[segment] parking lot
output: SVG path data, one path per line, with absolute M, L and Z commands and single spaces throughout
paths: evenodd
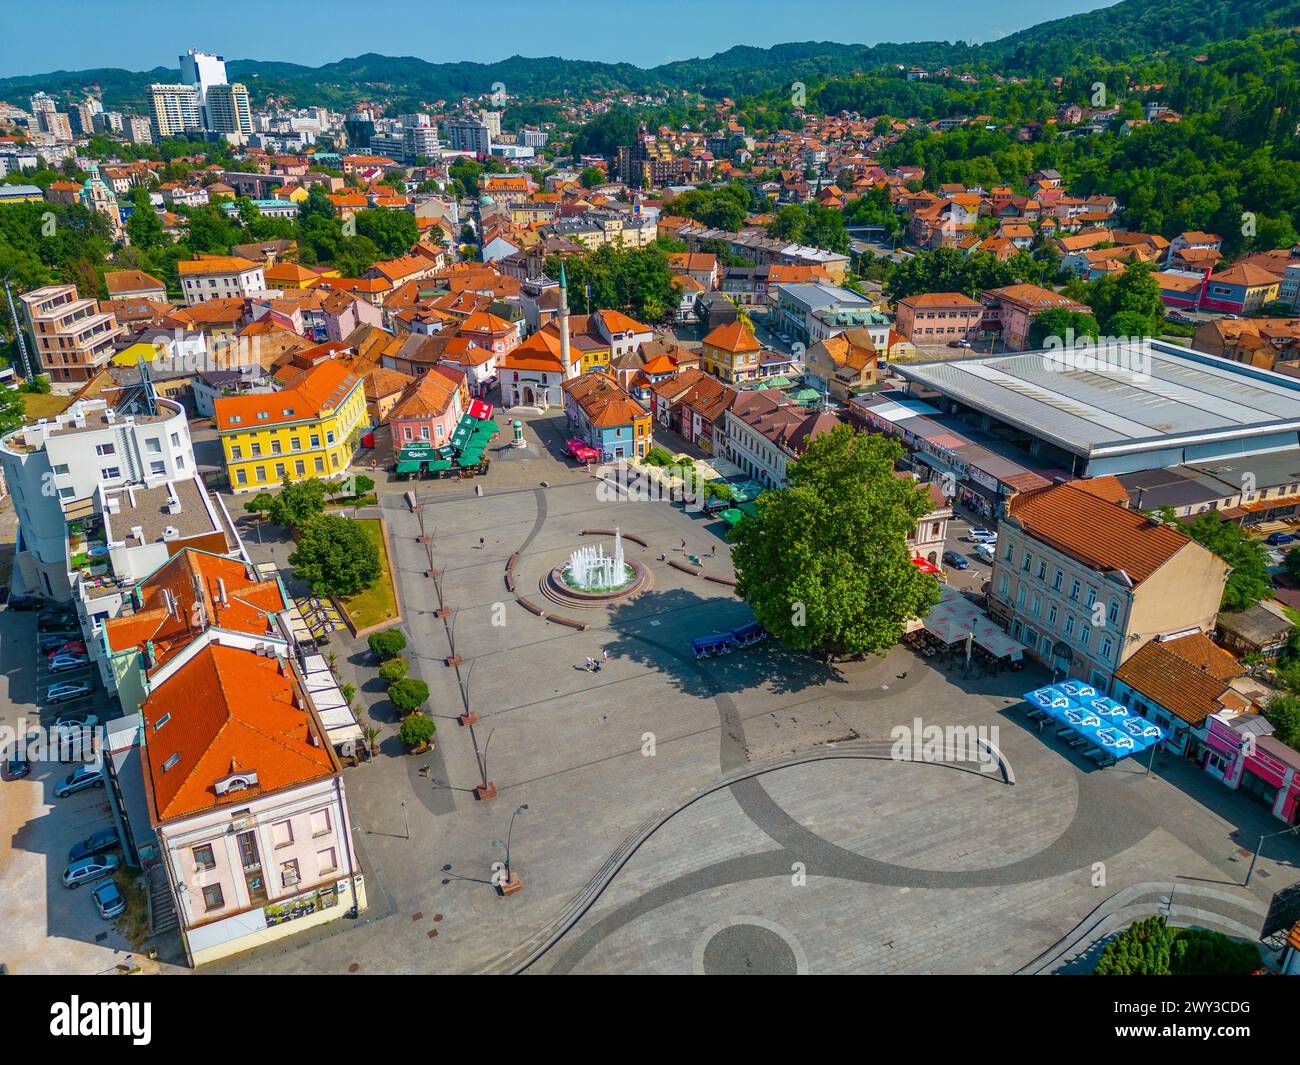
M 71 846 L 112 822 L 106 792 L 96 787 L 59 799 L 54 790 L 79 763 L 46 759 L 32 760 L 28 775 L 14 780 L 6 764 L 0 784 L 0 881 L 6 888 L 0 895 L 0 961 L 13 973 L 98 973 L 113 969 L 130 954 L 130 945 L 112 922 L 100 919 L 92 895 L 93 884 L 69 890 L 61 882 Z M 0 610 L 0 727 L 6 729 L 2 752 L 6 760 L 12 746 L 12 736 L 51 726 L 59 716 L 76 712 L 93 713 L 100 723 L 115 714 L 108 712 L 109 699 L 90 664 L 55 674 L 38 648 L 37 613 Z M 47 701 L 48 687 L 57 683 L 89 683 L 88 694 L 55 705 Z M 116 882 L 126 891 L 130 877 L 119 874 Z

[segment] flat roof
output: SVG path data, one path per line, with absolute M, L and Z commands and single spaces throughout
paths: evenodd
M 893 370 L 911 383 L 934 390 L 969 407 L 1015 425 L 1070 452 L 1086 457 L 1131 453 L 1172 446 L 1300 431 L 1300 380 L 1192 350 L 1158 342 L 1130 342 L 1114 348 L 1116 365 L 1140 368 L 1141 373 L 1103 369 L 1063 369 L 1050 352 L 1026 352 L 893 365 Z

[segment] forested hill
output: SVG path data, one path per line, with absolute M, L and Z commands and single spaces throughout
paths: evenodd
M 696 89 L 712 96 L 741 96 L 799 80 L 864 72 L 889 64 L 972 67 L 1006 74 L 1047 75 L 1061 73 L 1076 60 L 1098 57 L 1111 61 L 1171 49 L 1194 48 L 1264 28 L 1300 27 L 1300 0 L 1124 0 L 1113 6 L 1044 23 L 983 45 L 938 42 L 856 45 L 827 42 L 788 43 L 766 48 L 737 46 L 707 58 L 689 59 L 652 68 L 569 59 L 512 57 L 495 63 L 431 63 L 419 58 L 365 54 L 315 68 L 290 63 L 238 60 L 228 63 L 229 73 L 247 83 L 257 100 L 276 95 L 298 104 L 316 103 L 339 107 L 361 99 L 388 98 L 410 103 L 488 92 L 499 82 L 512 94 L 531 97 L 616 90 Z M 19 103 L 36 90 L 76 92 L 93 82 L 102 86 L 109 107 L 143 106 L 150 82 L 175 79 L 175 69 L 159 67 L 145 73 L 106 68 L 0 79 L 0 98 Z

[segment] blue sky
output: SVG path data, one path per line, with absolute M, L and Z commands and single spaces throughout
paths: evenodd
M 715 53 L 737 43 L 764 46 L 791 41 L 830 40 L 851 43 L 924 40 L 989 40 L 1043 21 L 1109 5 L 1115 0 L 823 0 L 609 0 L 575 3 L 559 0 L 492 0 L 489 18 L 475 20 L 476 4 L 462 0 L 388 0 L 372 5 L 351 0 L 311 0 L 293 5 L 257 0 L 184 3 L 145 0 L 60 0 L 54 5 L 0 0 L 0 77 L 106 66 L 140 70 L 175 65 L 176 57 L 189 46 L 235 58 L 282 60 L 315 65 L 367 52 L 417 56 L 432 61 L 494 61 L 515 54 L 632 62 L 642 66 Z

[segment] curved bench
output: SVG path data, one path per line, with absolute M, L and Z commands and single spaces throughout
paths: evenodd
M 544 610 L 536 604 L 524 597 L 517 597 L 517 603 L 533 614 L 544 619 L 546 618 L 546 614 Z
M 704 579 L 716 583 L 732 587 L 736 585 L 736 580 L 717 575 L 704 574 Z
M 638 535 L 613 529 L 583 529 L 579 535 L 615 536 L 616 532 L 623 539 L 637 544 L 643 548 L 648 548 L 648 542 L 642 537 Z
M 540 606 L 525 597 L 517 597 L 516 602 L 530 612 L 542 619 L 575 629 L 579 631 L 585 631 L 588 627 L 588 623 L 575 619 L 559 615 L 549 614 Z
M 505 574 L 505 580 L 506 586 L 509 591 L 514 592 L 516 585 L 514 571 L 518 558 L 518 552 L 514 552 L 510 557 L 506 565 Z
M 675 560 L 669 560 L 668 565 L 680 571 L 693 575 L 699 575 L 701 571 L 698 567 L 694 567 L 689 564 Z

